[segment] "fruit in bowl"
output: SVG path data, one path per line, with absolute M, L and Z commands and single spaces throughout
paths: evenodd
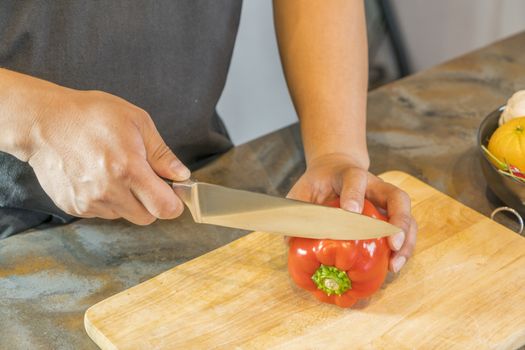
M 490 137 L 488 143 L 488 147 L 481 145 L 483 151 L 490 161 L 497 167 L 499 172 L 520 181 L 525 182 L 525 90 L 518 92 L 511 97 L 508 102 L 513 104 L 511 109 L 508 105 L 499 118 L 499 126 Z

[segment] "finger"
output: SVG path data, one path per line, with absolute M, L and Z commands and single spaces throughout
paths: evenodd
M 414 221 L 411 215 L 411 206 L 410 199 L 406 194 L 395 187 L 395 186 L 385 183 L 389 190 L 386 195 L 390 196 L 386 200 L 386 208 L 390 223 L 402 229 L 403 231 L 388 237 L 388 242 L 391 249 L 398 252 L 404 244 L 408 234 L 409 234 L 411 226 Z
M 137 199 L 128 188 L 123 191 L 115 192 L 111 194 L 111 201 L 100 201 L 96 204 L 92 204 L 92 207 L 88 215 L 93 215 L 90 217 L 97 217 L 105 219 L 114 219 L 123 218 L 137 225 L 146 225 L 150 224 L 156 220 Z
M 67 213 L 74 216 L 84 218 L 93 218 L 112 219 L 116 219 L 120 217 L 111 207 L 107 201 L 101 198 L 94 200 L 83 195 L 77 193 L 75 199 L 67 209 L 66 208 L 62 209 Z M 114 194 L 111 198 L 118 198 Z
M 393 236 L 390 241 L 394 249 L 399 249 L 406 237 L 410 231 L 410 227 L 413 221 L 411 214 L 411 204 L 410 199 L 406 193 L 396 189 L 390 192 L 386 207 L 390 223 L 402 229 L 404 232 Z
M 148 119 L 145 125 L 143 138 L 145 143 L 147 158 L 148 162 L 153 170 L 160 176 L 176 181 L 183 181 L 188 179 L 191 174 L 189 169 L 180 161 L 166 144 L 159 133 L 150 117 L 146 116 Z
M 376 205 L 380 208 L 387 209 L 387 201 L 389 194 L 387 194 L 387 191 L 390 192 L 397 188 L 391 184 L 385 182 L 381 179 L 370 173 L 369 172 L 368 186 L 366 192 L 366 197 Z
M 341 178 L 340 203 L 341 208 L 354 212 L 361 213 L 363 209 L 363 204 L 368 181 L 367 178 L 368 177 L 367 172 L 362 169 L 356 168 L 352 168 L 344 172 Z
M 401 255 L 406 257 L 407 260 L 412 256 L 415 246 L 417 238 L 417 234 L 418 226 L 416 221 L 412 220 L 408 234 L 402 247 L 397 253 L 397 255 Z
M 405 236 L 408 234 L 412 220 L 411 211 L 411 202 L 408 195 L 393 185 L 385 182 L 373 176 L 367 190 L 367 198 L 373 202 L 376 205 L 387 210 L 390 223 L 402 229 Z
M 168 219 L 175 218 L 181 215 L 184 209 L 181 201 L 169 185 L 164 182 L 153 170 L 145 160 L 142 165 L 134 167 L 130 186 L 131 192 L 146 209 L 153 216 L 160 219 Z
M 409 230 L 409 232 L 402 248 L 392 256 L 389 264 L 389 268 L 392 272 L 397 273 L 399 272 L 411 256 L 413 252 L 415 246 L 417 233 L 417 223 L 413 220 Z
M 331 181 L 310 181 L 309 177 L 305 174 L 300 178 L 288 193 L 287 198 L 313 203 L 320 204 L 325 204 L 339 197 L 335 194 Z
M 311 198 L 312 190 L 311 192 L 310 187 L 307 183 L 303 178 L 300 178 L 288 193 L 286 197 L 286 198 L 307 202 L 311 202 L 312 196 Z
M 137 225 L 148 225 L 152 223 L 156 220 L 156 217 L 151 214 L 139 201 L 133 194 L 130 190 L 126 194 L 119 196 L 118 200 L 113 203 L 115 209 L 113 209 L 119 216 Z
M 400 232 L 390 236 L 387 238 L 390 248 L 394 251 L 399 251 L 402 247 L 405 241 L 406 233 L 403 231 Z

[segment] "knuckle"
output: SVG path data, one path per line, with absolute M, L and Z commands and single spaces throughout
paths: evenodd
M 76 208 L 71 210 L 70 211 L 70 215 L 76 216 L 84 218 L 89 218 L 97 216 L 93 214 L 91 210 L 90 206 L 86 205 L 87 206 L 76 206 Z
M 152 119 L 149 113 L 145 110 L 141 108 L 136 106 L 132 106 L 133 112 L 136 118 L 142 122 L 147 124 L 152 123 Z
M 398 214 L 395 218 L 397 224 L 401 226 L 405 231 L 406 232 L 408 232 L 410 227 L 413 220 L 411 216 L 406 214 Z
M 86 198 L 82 203 L 84 207 L 90 209 L 97 205 L 103 204 L 109 202 L 111 198 L 110 188 L 111 189 L 110 185 L 107 181 L 103 181 L 98 183 L 90 189 L 91 190 L 82 197 Z
M 137 107 L 138 113 L 143 117 L 149 119 L 151 119 L 150 114 L 145 110 L 139 107 Z
M 164 158 L 167 156 L 171 156 L 172 152 L 170 148 L 164 143 L 161 143 L 156 147 L 150 157 L 155 160 L 159 160 Z
M 107 168 L 109 172 L 112 179 L 120 181 L 124 181 L 129 179 L 133 177 L 134 171 L 133 160 L 126 157 L 117 161 L 111 161 L 107 162 Z

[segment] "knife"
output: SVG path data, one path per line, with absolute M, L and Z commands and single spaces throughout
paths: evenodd
M 402 229 L 383 221 L 340 209 L 258 193 L 230 188 L 212 184 L 190 180 L 182 182 L 176 182 L 165 180 L 173 189 L 189 209 L 195 222 L 248 230 L 259 231 L 283 235 L 319 239 L 356 240 L 378 238 L 398 233 Z

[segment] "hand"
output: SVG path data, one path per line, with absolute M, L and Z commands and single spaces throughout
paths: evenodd
M 389 265 L 390 270 L 397 273 L 403 266 L 411 255 L 415 245 L 417 230 L 417 225 L 411 214 L 411 206 L 410 199 L 407 194 L 391 184 L 385 182 L 368 172 L 366 163 L 346 155 L 340 154 L 330 154 L 313 159 L 309 163 L 306 171 L 289 192 L 288 197 L 299 200 L 321 204 L 339 197 L 341 208 L 355 212 L 362 212 L 363 200 L 365 196 L 378 207 L 387 210 L 387 215 L 390 223 L 402 229 L 402 233 L 388 237 L 389 245 L 394 252 Z
M 30 142 L 27 160 L 33 168 L 42 187 L 58 207 L 70 215 L 87 218 L 94 217 L 109 219 L 124 218 L 133 223 L 143 225 L 152 223 L 157 218 L 165 219 L 178 217 L 183 212 L 183 203 L 159 176 L 179 181 L 189 178 L 190 172 L 177 158 L 163 141 L 152 120 L 145 111 L 118 97 L 100 91 L 77 91 L 54 85 L 46 88 L 45 98 L 41 99 L 36 117 L 29 136 Z

